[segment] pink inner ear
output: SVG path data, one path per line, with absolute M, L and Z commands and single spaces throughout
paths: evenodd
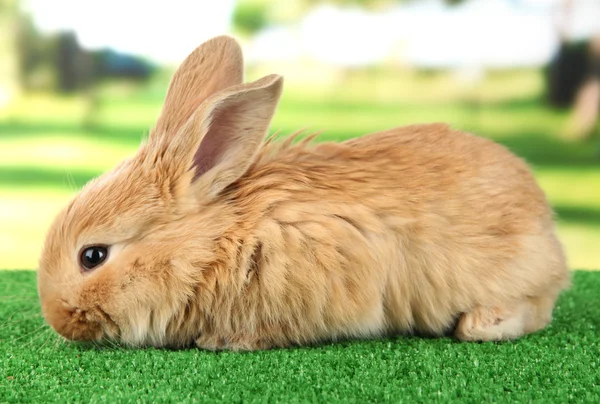
M 217 157 L 222 146 L 222 145 L 215 136 L 210 136 L 210 131 L 202 141 L 200 147 L 196 152 L 194 158 L 195 173 L 193 180 L 195 180 L 215 165 Z
M 226 110 L 214 111 L 214 116 L 207 132 L 194 156 L 194 165 L 196 169 L 193 180 L 195 180 L 212 168 L 220 161 L 232 141 L 234 136 L 231 119 L 232 111 Z

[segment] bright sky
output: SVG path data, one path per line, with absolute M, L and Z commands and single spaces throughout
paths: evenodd
M 557 46 L 555 6 L 562 0 L 473 0 L 460 7 L 448 8 L 439 0 L 422 0 L 381 13 L 369 13 L 356 8 L 340 9 L 325 5 L 316 8 L 294 27 L 273 27 L 259 34 L 246 50 L 248 60 L 294 60 L 304 54 L 328 63 L 344 65 L 357 65 L 384 60 L 391 51 L 400 47 L 406 60 L 419 66 L 495 66 L 536 65 L 545 63 L 554 53 Z M 114 0 L 95 1 L 89 0 L 24 0 L 31 10 L 39 27 L 45 31 L 67 28 L 75 30 L 83 46 L 90 48 L 109 46 L 118 50 L 140 54 L 161 62 L 177 63 L 201 42 L 213 36 L 230 32 L 230 20 L 235 0 L 203 0 L 199 1 L 171 0 L 167 2 Z M 575 38 L 586 37 L 594 33 L 600 33 L 600 0 L 574 0 L 575 8 L 571 24 L 571 36 Z
M 235 0 L 179 0 L 157 1 L 109 0 L 98 1 L 90 0 L 22 0 L 31 12 L 37 25 L 43 31 L 50 32 L 59 29 L 73 29 L 77 34 L 81 45 L 90 49 L 108 46 L 120 51 L 129 52 L 143 55 L 162 62 L 178 62 L 203 41 L 213 36 L 229 32 L 231 14 Z

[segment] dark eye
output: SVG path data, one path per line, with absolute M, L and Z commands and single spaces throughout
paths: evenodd
M 100 265 L 104 262 L 108 255 L 108 251 L 106 247 L 102 246 L 90 246 L 83 250 L 80 256 L 80 262 L 82 267 L 84 271 L 89 271 Z

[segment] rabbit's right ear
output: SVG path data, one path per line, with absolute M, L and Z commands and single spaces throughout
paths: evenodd
M 241 48 L 235 39 L 227 36 L 218 36 L 205 42 L 195 49 L 184 61 L 177 70 L 171 81 L 161 113 L 155 127 L 150 136 L 155 137 L 172 137 L 183 125 L 204 101 L 212 95 L 229 87 L 241 84 L 243 80 L 243 58 Z
M 149 142 L 148 157 L 149 165 L 165 183 L 164 189 L 168 189 L 173 197 L 179 199 L 184 195 L 202 199 L 213 198 L 245 173 L 254 161 L 264 141 L 282 91 L 283 79 L 280 75 L 269 75 L 253 82 L 229 88 L 209 98 L 190 118 L 172 138 L 157 138 L 158 142 Z

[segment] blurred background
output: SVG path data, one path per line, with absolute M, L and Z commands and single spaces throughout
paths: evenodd
M 271 130 L 289 133 L 301 128 L 323 132 L 320 139 L 339 140 L 406 124 L 444 121 L 461 130 L 474 132 L 502 143 L 529 162 L 556 211 L 560 235 L 565 244 L 572 269 L 600 269 L 600 148 L 598 115 L 600 111 L 600 0 L 274 0 L 167 1 L 0 0 L 0 268 L 35 269 L 44 234 L 56 213 L 84 183 L 133 153 L 156 120 L 171 75 L 179 62 L 200 43 L 214 35 L 229 34 L 239 38 L 245 51 L 248 81 L 272 72 L 285 75 L 285 91 Z

